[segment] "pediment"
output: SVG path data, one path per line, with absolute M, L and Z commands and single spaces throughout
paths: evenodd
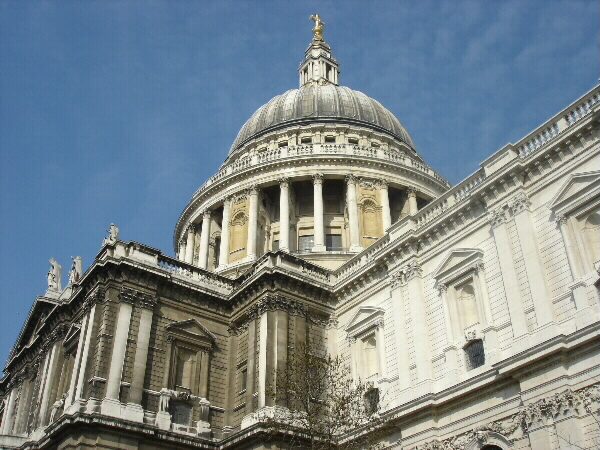
M 176 335 L 190 339 L 200 341 L 208 341 L 212 343 L 216 340 L 215 335 L 211 332 L 202 324 L 195 319 L 190 319 L 172 323 L 166 326 L 167 331 L 169 334 Z
M 30 345 L 35 341 L 40 330 L 44 324 L 47 316 L 56 306 L 56 300 L 45 297 L 37 297 L 29 311 L 15 344 L 11 351 L 9 358 L 10 360 L 14 354 L 18 353 L 21 349 Z
M 346 326 L 345 331 L 351 335 L 356 335 L 376 325 L 379 321 L 383 319 L 385 311 L 383 308 L 370 306 L 363 306 L 354 314 Z
M 80 332 L 81 326 L 79 323 L 73 323 L 69 328 L 66 333 L 64 340 L 65 343 L 68 343 L 77 337 Z
M 469 248 L 454 249 L 447 255 L 434 273 L 432 277 L 438 281 L 446 280 L 454 275 L 470 268 L 481 261 L 483 256 L 483 251 L 479 249 Z
M 571 210 L 600 192 L 600 171 L 595 171 L 573 174 L 562 186 L 552 200 L 549 208 L 556 212 L 563 212 Z

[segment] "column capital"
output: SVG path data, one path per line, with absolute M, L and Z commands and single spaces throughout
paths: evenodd
M 128 303 L 132 305 L 136 305 L 142 308 L 150 309 L 154 309 L 154 308 L 158 302 L 158 298 L 152 295 L 139 291 L 130 288 L 122 287 L 119 294 L 119 298 L 122 303 Z
M 566 224 L 568 220 L 568 218 L 566 215 L 562 214 L 555 214 L 555 218 L 554 219 L 556 223 L 559 227 Z
M 422 269 L 420 263 L 417 261 L 412 261 L 405 267 L 404 271 L 406 275 L 406 280 L 409 281 L 417 277 L 421 277 L 422 275 Z
M 488 211 L 488 221 L 493 228 L 499 227 L 504 224 L 506 220 L 505 213 L 503 207 L 498 207 Z
M 407 190 L 407 195 L 410 199 L 411 197 L 415 198 L 418 191 L 416 187 L 412 186 L 408 186 L 406 190 Z
M 441 296 L 442 295 L 447 292 L 448 288 L 447 284 L 443 283 L 437 283 L 436 282 L 435 287 Z
M 509 202 L 509 207 L 513 215 L 516 215 L 526 210 L 530 211 L 531 202 L 528 197 L 523 191 L 514 198 Z
M 388 190 L 389 183 L 388 181 L 383 179 L 379 179 L 376 183 L 376 186 L 381 190 Z
M 345 180 L 348 185 L 354 185 L 358 183 L 358 180 L 356 176 L 351 174 L 347 175 L 346 174 Z
M 319 185 L 323 184 L 324 176 L 322 173 L 316 173 L 312 175 L 313 183 L 313 184 L 318 185 Z
M 212 211 L 210 209 L 206 208 L 201 211 L 200 214 L 201 215 L 203 219 L 210 219 L 212 215 Z
M 256 185 L 252 185 L 252 186 L 248 188 L 247 192 L 249 196 L 255 196 L 259 194 L 260 188 Z
M 278 180 L 280 187 L 285 187 L 285 188 L 289 187 L 289 184 L 290 182 L 288 177 L 280 177 Z
M 399 270 L 389 275 L 391 286 L 393 288 L 400 286 L 402 286 L 406 284 L 406 275 L 404 271 L 403 270 Z

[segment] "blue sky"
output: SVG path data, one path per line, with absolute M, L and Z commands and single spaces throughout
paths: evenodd
M 341 83 L 378 99 L 402 121 L 426 161 L 454 184 L 475 170 L 481 161 L 508 142 L 517 140 L 599 82 L 598 1 L 312 1 L 104 1 L 19 2 L 0 1 L 0 206 L 2 213 L 0 240 L 0 362 L 5 360 L 36 295 L 45 293 L 49 257 L 54 256 L 62 265 L 65 278 L 73 255 L 82 255 L 85 270 L 97 252 L 110 221 L 120 226 L 122 239 L 140 241 L 173 255 L 172 232 L 178 215 L 198 186 L 218 169 L 243 122 L 263 103 L 297 84 L 296 68 L 311 37 L 310 13 L 319 12 L 326 22 L 325 37 L 341 65 Z

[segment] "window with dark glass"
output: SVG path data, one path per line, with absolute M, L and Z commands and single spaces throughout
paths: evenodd
M 483 341 L 479 339 L 473 341 L 466 346 L 464 348 L 466 359 L 466 365 L 467 370 L 471 370 L 484 365 L 485 363 L 485 354 L 484 350 Z
M 326 234 L 325 239 L 326 249 L 329 251 L 336 251 L 342 250 L 342 236 L 338 234 Z
M 287 147 L 288 145 L 288 141 L 281 141 L 283 142 L 279 142 L 278 145 L 279 148 L 283 147 Z
M 373 388 L 366 392 L 364 399 L 366 409 L 369 414 L 373 414 L 377 412 L 379 405 L 379 388 Z
M 301 139 L 301 144 L 311 144 L 312 142 L 312 138 L 310 137 L 304 137 L 302 138 Z
M 242 392 L 246 390 L 247 388 L 247 368 L 243 368 L 240 373 L 240 392 Z
M 325 143 L 335 143 L 335 136 L 325 136 Z
M 359 143 L 358 139 L 354 138 L 348 138 L 348 143 L 350 144 L 357 145 Z
M 298 250 L 302 252 L 305 251 L 310 251 L 314 245 L 314 235 L 305 235 L 303 236 L 299 236 L 298 246 Z

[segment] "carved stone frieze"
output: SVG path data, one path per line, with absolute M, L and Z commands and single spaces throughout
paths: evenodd
M 417 450 L 462 450 L 472 441 L 483 443 L 487 442 L 491 433 L 496 433 L 505 438 L 508 442 L 517 437 L 516 432 L 520 431 L 524 434 L 528 433 L 531 426 L 537 421 L 548 419 L 553 419 L 562 414 L 570 412 L 577 412 L 581 409 L 587 413 L 592 413 L 600 401 L 600 384 L 596 384 L 574 391 L 569 389 L 551 396 L 523 406 L 516 413 L 502 419 L 477 426 L 473 429 L 459 435 L 442 440 L 436 440 L 417 446 Z

